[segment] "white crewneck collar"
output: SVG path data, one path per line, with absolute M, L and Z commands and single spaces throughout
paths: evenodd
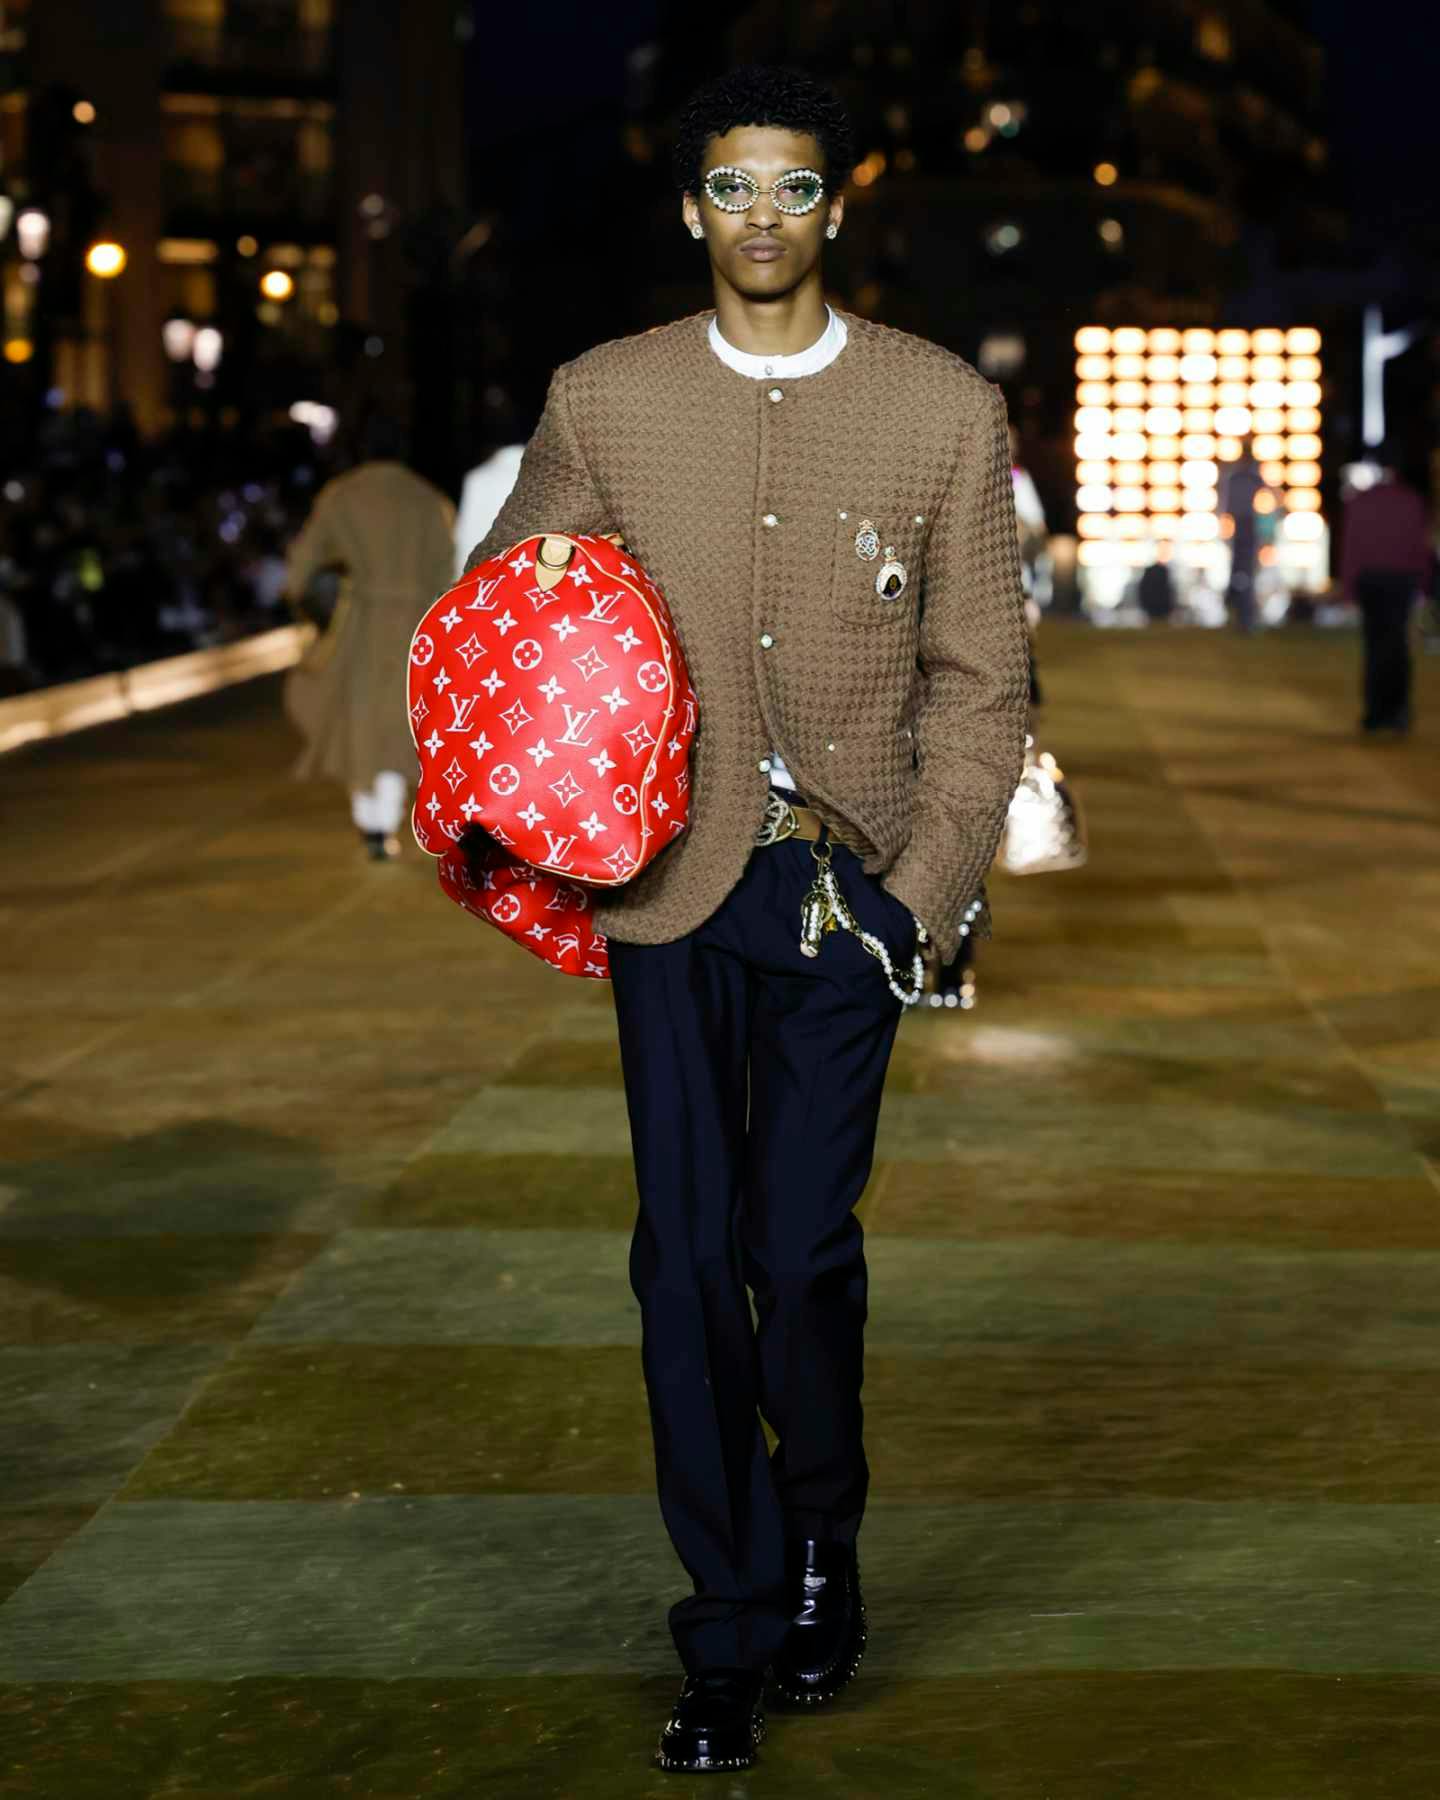
M 717 317 L 712 317 L 708 329 L 708 340 L 711 349 L 727 366 L 742 375 L 758 380 L 768 378 L 795 378 L 817 373 L 834 362 L 846 345 L 848 333 L 845 323 L 834 310 L 827 305 L 828 324 L 818 339 L 806 349 L 796 353 L 766 357 L 745 352 L 730 344 L 720 332 Z

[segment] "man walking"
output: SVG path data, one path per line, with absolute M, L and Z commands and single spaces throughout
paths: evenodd
M 1419 494 L 1385 467 L 1374 485 L 1353 489 L 1344 505 L 1341 574 L 1343 592 L 1360 612 L 1364 649 L 1362 730 L 1368 734 L 1404 735 L 1409 730 L 1412 676 L 1409 636 L 1411 614 L 1432 555 L 1426 508 Z
M 884 1074 L 920 940 L 943 962 L 983 919 L 983 884 L 1021 767 L 1029 675 L 1005 411 L 1000 394 L 945 349 L 825 305 L 820 252 L 842 229 L 851 132 L 835 95 L 800 73 L 751 67 L 712 82 L 683 111 L 676 150 L 683 223 L 709 258 L 715 310 L 594 349 L 559 369 L 512 495 L 471 563 L 538 531 L 619 532 L 665 590 L 700 701 L 689 831 L 604 907 L 640 1201 L 630 1272 L 640 1305 L 662 1517 L 695 1588 L 670 1613 L 686 1679 L 659 1748 L 661 1767 L 686 1771 L 747 1766 L 761 1735 L 764 1676 L 793 1705 L 830 1701 L 855 1673 L 866 1638 L 855 1545 L 868 1489 L 860 1404 L 867 1276 L 855 1208 L 870 1171 Z M 627 678 L 620 642 L 605 683 Z M 761 1415 L 779 1438 L 767 1456 Z

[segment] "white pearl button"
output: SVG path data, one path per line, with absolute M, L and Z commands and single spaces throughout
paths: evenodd
M 848 520 L 848 511 L 842 510 L 838 514 L 839 519 L 842 521 Z
M 768 393 L 769 400 L 773 403 L 779 403 L 783 398 L 783 391 L 778 388 L 771 388 Z
M 914 524 L 918 526 L 924 526 L 924 515 L 914 515 Z
M 762 524 L 767 528 L 773 528 L 778 525 L 778 517 L 772 513 L 767 513 L 762 516 Z
M 771 772 L 772 764 L 771 758 L 763 757 L 759 761 L 757 766 L 760 772 L 765 773 Z
M 834 752 L 837 746 L 834 741 L 827 742 L 825 747 L 828 752 Z
M 762 648 L 767 650 L 774 646 L 775 640 L 772 634 L 768 632 L 763 632 L 760 636 L 759 641 Z

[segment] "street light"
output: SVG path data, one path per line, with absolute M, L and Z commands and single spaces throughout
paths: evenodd
M 86 254 L 85 264 L 90 273 L 100 279 L 109 280 L 118 277 L 124 270 L 128 261 L 127 253 L 119 243 L 107 240 L 92 244 Z
M 276 302 L 288 301 L 294 293 L 295 285 L 293 277 L 284 269 L 270 269 L 261 279 L 260 288 L 263 295 L 269 300 Z
M 204 326 L 197 330 L 194 337 L 192 354 L 195 367 L 202 373 L 213 373 L 221 361 L 224 345 L 223 334 L 214 326 Z
M 15 222 L 17 237 L 22 256 L 34 260 L 44 257 L 49 242 L 51 226 L 49 216 L 37 208 L 27 208 L 18 215 Z
M 193 320 L 177 316 L 166 320 L 162 327 L 162 339 L 167 358 L 178 365 L 191 360 L 197 335 L 197 328 Z

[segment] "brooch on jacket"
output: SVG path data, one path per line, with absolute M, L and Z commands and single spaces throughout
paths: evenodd
M 908 573 L 903 563 L 898 560 L 894 546 L 886 545 L 884 549 L 884 561 L 875 578 L 875 591 L 882 600 L 891 601 L 898 599 L 908 583 Z M 854 540 L 856 555 L 864 561 L 872 561 L 881 553 L 880 538 L 874 523 L 868 519 L 862 519 Z

